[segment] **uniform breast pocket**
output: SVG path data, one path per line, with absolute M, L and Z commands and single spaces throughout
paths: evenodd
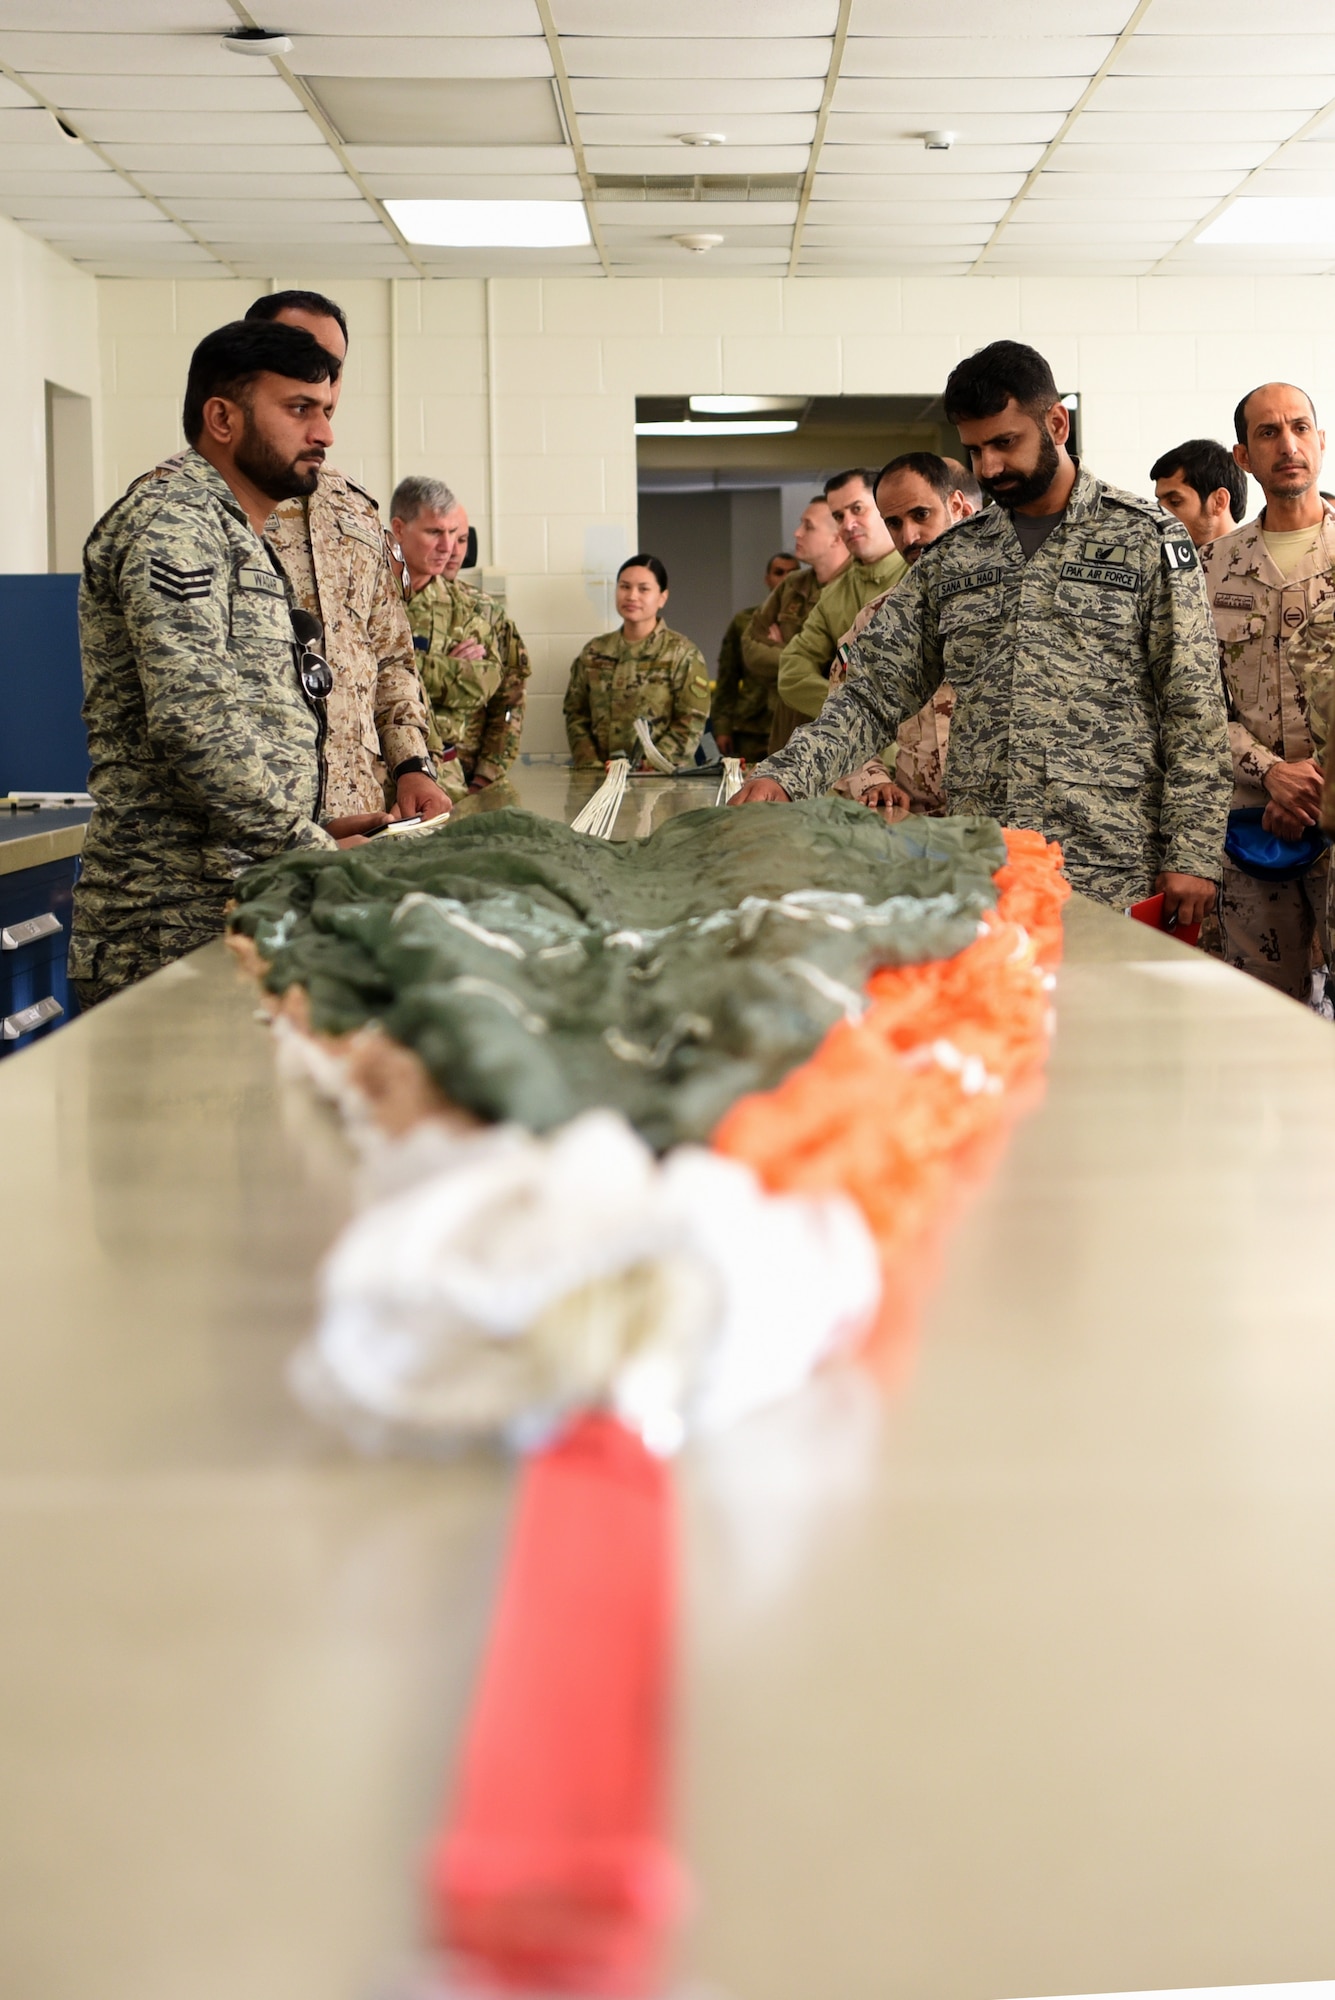
M 944 598 L 938 613 L 938 629 L 943 651 L 947 679 L 955 686 L 966 689 L 978 678 L 996 649 L 1002 633 L 1005 615 L 1005 597 L 999 584 L 987 588 L 961 591 Z
M 378 588 L 384 549 L 378 535 L 355 520 L 339 518 L 339 556 L 346 578 L 346 599 L 350 610 L 359 623 L 365 623 L 370 616 Z
M 1125 673 L 1128 660 L 1141 654 L 1139 590 L 1117 583 L 1083 581 L 1062 576 L 1054 592 L 1053 607 L 1062 646 L 1088 667 L 1120 678 Z

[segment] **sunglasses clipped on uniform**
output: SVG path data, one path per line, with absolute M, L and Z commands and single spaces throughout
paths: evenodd
M 334 679 L 332 670 L 322 653 L 323 627 L 314 615 L 301 608 L 292 608 L 290 614 L 294 637 L 294 650 L 297 668 L 305 695 L 314 700 L 325 701 L 333 690 Z

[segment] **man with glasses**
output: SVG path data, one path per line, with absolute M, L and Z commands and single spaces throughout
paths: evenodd
M 323 824 L 321 742 L 331 675 L 321 655 L 317 624 L 292 608 L 289 585 L 261 531 L 276 501 L 312 491 L 329 444 L 335 361 L 308 332 L 284 325 L 234 323 L 207 336 L 191 356 L 183 421 L 190 447 L 176 463 L 137 481 L 94 528 L 85 549 L 80 618 L 93 811 L 76 895 L 68 966 L 83 1006 L 94 1004 L 220 934 L 234 879 L 248 864 L 293 847 L 329 848 L 356 843 L 384 814 Z

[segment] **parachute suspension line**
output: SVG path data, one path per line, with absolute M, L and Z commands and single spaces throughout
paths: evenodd
M 596 838 L 609 839 L 615 825 L 625 793 L 629 768 L 628 758 L 619 754 L 609 762 L 605 779 L 572 822 L 572 830 L 588 834 Z

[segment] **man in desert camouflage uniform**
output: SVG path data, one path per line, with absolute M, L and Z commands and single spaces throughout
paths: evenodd
M 330 433 L 330 359 L 309 335 L 291 328 L 237 325 L 208 336 L 191 359 L 184 420 L 192 445 L 176 466 L 139 480 L 94 528 L 85 551 L 79 618 L 94 805 L 76 891 L 68 965 L 83 1006 L 90 1006 L 218 935 L 235 877 L 248 864 L 293 847 L 334 847 L 335 835 L 320 826 L 322 703 L 310 663 L 297 657 L 287 585 L 258 532 L 274 500 L 313 485 Z
M 470 535 L 467 512 L 443 481 L 411 475 L 398 484 L 391 505 L 391 525 L 408 573 L 408 616 L 432 725 L 431 745 L 440 781 L 454 798 L 482 790 L 506 777 L 519 752 L 530 663 L 523 641 L 497 600 L 459 577 Z
M 1148 502 L 1106 486 L 1073 461 L 1065 449 L 1070 422 L 1043 357 L 1018 343 L 998 342 L 958 366 L 946 386 L 945 411 L 959 429 L 982 487 L 1000 504 L 960 523 L 922 556 L 855 645 L 847 683 L 816 719 L 741 790 L 732 803 L 814 796 L 882 746 L 947 678 L 956 691 L 947 786 L 952 811 L 990 815 L 1006 826 L 1037 829 L 1062 843 L 1069 879 L 1084 893 L 1121 908 L 1159 887 L 1169 916 L 1194 923 L 1214 904 L 1230 789 L 1228 745 L 1216 650 L 1195 549 L 1182 527 Z
M 374 812 L 389 799 L 403 816 L 434 817 L 449 810 L 449 800 L 436 781 L 427 744 L 429 724 L 400 587 L 391 567 L 375 499 L 337 470 L 324 465 L 313 493 L 280 504 L 267 524 L 266 533 L 294 587 L 297 602 L 322 621 L 325 653 L 335 676 L 328 707 L 325 810 L 332 817 Z M 305 328 L 341 363 L 347 352 L 347 321 L 336 303 L 316 293 L 297 291 L 263 295 L 248 309 L 248 321 L 274 321 Z
M 776 697 L 776 683 L 752 676 L 747 670 L 742 651 L 743 635 L 760 607 L 752 605 L 738 611 L 729 624 L 720 647 L 711 715 L 713 733 L 722 755 L 739 757 L 749 763 L 759 761 L 767 753 Z M 797 557 L 781 552 L 771 557 L 765 572 L 766 593 L 771 595 L 798 566 Z
M 793 537 L 797 556 L 804 565 L 777 587 L 757 610 L 743 632 L 740 646 L 746 675 L 775 689 L 768 752 L 782 748 L 807 717 L 783 701 L 776 691 L 783 648 L 799 633 L 823 590 L 852 560 L 824 495 L 817 495 L 807 504 Z
M 1319 818 L 1323 780 L 1321 764 L 1330 696 L 1335 685 L 1335 511 L 1317 490 L 1325 443 L 1310 400 L 1302 390 L 1276 382 L 1252 391 L 1238 407 L 1236 459 L 1257 479 L 1267 497 L 1261 516 L 1201 549 L 1202 568 L 1214 616 L 1228 701 L 1235 808 L 1265 808 L 1268 830 L 1299 840 Z M 1225 858 L 1220 901 L 1220 926 L 1225 960 L 1297 999 L 1309 998 L 1312 974 L 1330 963 L 1329 856 L 1324 856 L 1302 876 L 1288 883 L 1259 879 Z

